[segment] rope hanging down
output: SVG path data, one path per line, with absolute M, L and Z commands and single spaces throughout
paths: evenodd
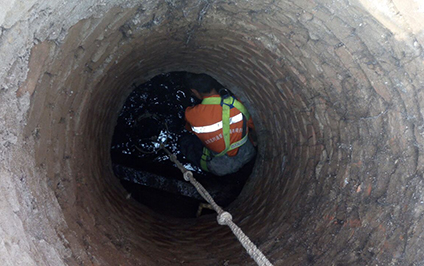
M 171 153 L 162 143 L 161 147 L 168 155 L 173 163 L 174 162 L 183 174 L 184 179 L 192 184 L 197 190 L 202 197 L 211 205 L 218 215 L 217 220 L 219 225 L 225 225 L 229 226 L 232 231 L 246 250 L 251 257 L 260 266 L 273 266 L 270 262 L 256 246 L 251 241 L 236 224 L 232 221 L 232 217 L 230 213 L 225 211 L 218 205 L 216 203 L 206 189 L 193 177 L 193 173 L 185 168 L 177 159 L 176 155 Z

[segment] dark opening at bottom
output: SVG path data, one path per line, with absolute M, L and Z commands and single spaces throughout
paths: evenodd
M 186 160 L 180 151 L 179 142 L 181 135 L 186 132 L 185 127 L 184 112 L 186 107 L 201 103 L 198 99 L 192 97 L 189 89 L 184 86 L 184 78 L 188 72 L 172 72 L 159 75 L 144 84 L 133 84 L 133 90 L 127 99 L 121 111 L 114 132 L 111 149 L 111 154 L 114 172 L 131 197 L 159 213 L 175 217 L 195 217 L 213 212 L 203 207 L 204 201 L 193 186 L 184 180 L 180 171 L 169 159 L 167 155 L 160 147 L 160 143 L 164 143 L 171 152 L 177 155 L 178 160 L 188 169 L 194 173 L 194 177 L 206 188 L 218 204 L 225 208 L 238 196 L 253 168 L 254 159 L 235 174 L 219 177 L 203 171 Z

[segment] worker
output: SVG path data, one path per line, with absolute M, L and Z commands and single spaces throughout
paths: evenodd
M 180 142 L 181 146 L 181 151 L 186 157 L 191 162 L 202 169 L 218 176 L 222 176 L 236 172 L 255 157 L 256 152 L 253 139 L 249 137 L 249 130 L 252 136 L 254 132 L 254 126 L 251 117 L 244 105 L 236 99 L 226 90 L 222 88 L 222 85 L 209 75 L 203 74 L 193 74 L 189 73 L 186 78 L 186 85 L 201 103 L 191 107 L 187 107 L 185 111 L 186 129 L 192 134 L 187 134 L 183 135 Z

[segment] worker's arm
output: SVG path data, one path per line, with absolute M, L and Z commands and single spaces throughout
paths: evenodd
M 191 125 L 187 122 L 186 121 L 185 128 L 186 130 L 190 132 L 192 132 L 192 129 Z
M 194 132 L 192 131 L 192 127 L 191 125 L 187 120 L 187 115 L 190 111 L 191 109 L 192 111 L 193 107 L 187 107 L 185 111 L 185 119 L 186 123 L 185 125 L 185 129 L 190 132 Z

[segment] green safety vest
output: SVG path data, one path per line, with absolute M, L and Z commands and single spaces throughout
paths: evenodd
M 237 100 L 232 96 L 230 96 L 223 99 L 220 97 L 212 97 L 203 99 L 201 104 L 210 105 L 222 105 L 222 123 L 223 137 L 225 144 L 225 149 L 218 154 L 212 154 L 210 150 L 205 147 L 203 148 L 203 152 L 200 163 L 203 170 L 208 171 L 207 162 L 211 160 L 212 157 L 217 157 L 225 155 L 227 152 L 240 147 L 245 144 L 248 139 L 248 132 L 247 128 L 244 130 L 246 134 L 242 138 L 242 139 L 234 143 L 230 144 L 230 109 L 235 108 L 239 110 L 246 119 L 246 121 L 250 119 L 250 115 L 246 108 Z M 246 122 L 244 122 L 244 127 L 246 127 Z

